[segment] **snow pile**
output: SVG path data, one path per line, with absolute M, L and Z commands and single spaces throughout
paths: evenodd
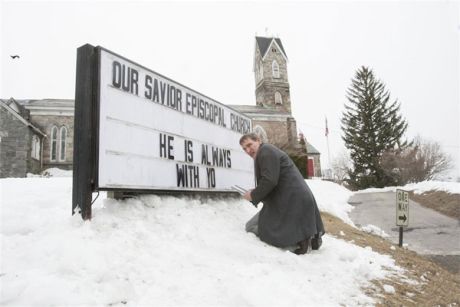
M 402 187 L 395 187 L 375 188 L 371 188 L 363 190 L 358 191 L 355 193 L 362 193 L 385 192 L 395 192 L 397 188 L 407 191 L 413 191 L 417 194 L 422 194 L 426 192 L 433 191 L 443 191 L 452 194 L 460 194 L 460 182 L 454 182 L 432 181 L 424 181 L 417 183 L 411 183 L 406 185 Z
M 317 202 L 318 206 L 321 211 L 327 212 L 339 218 L 350 225 L 354 225 L 354 224 L 349 217 L 348 214 L 354 207 L 346 203 L 353 193 L 344 187 L 332 182 L 327 181 L 315 180 L 306 180 L 307 185 L 309 186 L 313 193 Z
M 413 184 L 409 184 L 403 187 L 402 189 L 413 191 L 417 194 L 422 194 L 429 191 L 443 191 L 452 194 L 460 194 L 460 182 L 451 182 L 431 181 L 426 181 L 422 182 Z
M 395 294 L 396 292 L 394 287 L 390 285 L 385 285 L 387 284 L 383 285 L 384 290 L 386 293 Z
M 48 177 L 72 177 L 73 172 L 70 170 L 65 170 L 57 168 L 48 168 L 42 172 L 42 175 Z
M 252 234 L 244 232 L 244 223 L 258 211 L 244 200 L 209 201 L 205 203 L 189 198 L 146 196 L 136 199 L 117 201 L 100 196 L 93 206 L 93 220 L 85 223 L 79 215 L 71 216 L 72 178 L 0 179 L 2 225 L 1 230 L 2 247 L 0 281 L 1 293 L 0 304 L 8 306 L 68 306 L 72 305 L 183 306 L 290 306 L 363 305 L 375 303 L 361 288 L 371 285 L 370 280 L 401 273 L 392 258 L 327 235 L 320 250 L 301 256 L 265 244 Z M 311 185 L 322 208 L 339 208 L 339 195 L 343 193 L 339 185 L 316 182 Z M 341 205 L 347 207 L 346 200 Z
M 27 177 L 31 178 L 38 177 L 72 177 L 73 173 L 73 171 L 69 170 L 65 170 L 57 168 L 49 168 L 47 169 L 42 171 L 41 174 L 38 175 L 38 174 L 27 173 Z
M 378 227 L 370 224 L 360 228 L 363 231 L 367 233 L 373 234 L 381 237 L 386 238 L 390 236 L 382 230 Z

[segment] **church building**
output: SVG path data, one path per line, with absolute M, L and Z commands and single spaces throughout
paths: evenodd
M 261 138 L 263 142 L 270 143 L 289 153 L 307 151 L 308 163 L 305 167 L 309 166 L 307 170 L 308 177 L 317 177 L 321 176 L 320 153 L 310 144 L 304 139 L 303 134 L 297 135 L 297 126 L 296 121 L 291 112 L 291 103 L 290 88 L 287 68 L 288 58 L 282 42 L 279 38 L 269 37 L 255 37 L 255 46 L 253 68 L 255 79 L 255 87 L 256 105 L 229 105 L 234 109 L 249 116 L 253 122 L 253 129 Z M 298 142 L 300 136 L 304 142 Z
M 73 165 L 74 105 L 74 100 L 63 99 L 19 100 L 12 99 L 6 100 L 0 100 L 0 178 L 9 177 L 25 177 L 29 173 L 39 173 L 44 170 L 54 167 L 71 170 Z M 297 133 L 296 121 L 291 112 L 291 101 L 287 67 L 288 58 L 280 38 L 256 37 L 253 68 L 255 79 L 255 87 L 256 105 L 229 105 L 234 109 L 245 114 L 253 120 L 253 129 L 264 141 L 275 145 L 288 153 L 307 152 L 308 160 L 305 166 L 309 178 L 321 176 L 320 154 L 309 142 L 300 142 Z M 301 140 L 306 140 L 301 134 Z
M 26 177 L 28 173 L 36 174 L 49 168 L 58 168 L 72 171 L 73 163 L 73 142 L 74 120 L 74 101 L 67 99 L 16 100 L 11 98 L 8 100 L 0 99 L 0 178 L 11 177 Z

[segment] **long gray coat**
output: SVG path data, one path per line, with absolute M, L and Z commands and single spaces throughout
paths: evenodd
M 308 237 L 318 234 L 321 236 L 325 232 L 319 211 L 314 196 L 297 168 L 287 154 L 270 144 L 261 144 L 258 151 L 255 161 L 255 173 L 257 181 L 257 187 L 251 192 L 252 202 L 256 204 L 263 201 L 264 206 L 260 212 L 258 224 L 258 231 L 260 239 L 272 245 L 280 247 L 292 246 Z

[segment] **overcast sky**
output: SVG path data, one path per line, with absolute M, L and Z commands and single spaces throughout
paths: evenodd
M 255 89 L 253 67 L 255 36 L 275 36 L 281 39 L 289 59 L 288 68 L 293 114 L 297 121 L 298 128 L 322 154 L 323 169 L 328 167 L 328 149 L 324 133 L 326 116 L 329 124 L 329 144 L 331 161 L 344 148 L 341 138 L 340 120 L 346 100 L 345 95 L 356 70 L 362 65 L 372 68 L 376 76 L 385 83 L 393 98 L 401 102 L 401 112 L 409 124 L 407 137 L 411 138 L 418 134 L 422 137 L 440 143 L 443 150 L 451 155 L 456 162 L 456 176 L 460 176 L 460 65 L 459 58 L 460 14 L 459 1 L 416 2 L 412 1 L 353 2 L 349 1 L 327 2 L 301 2 L 277 1 L 266 3 L 258 1 L 218 2 L 188 2 L 62 1 L 1 1 L 1 56 L 0 97 L 23 99 L 58 98 L 74 98 L 75 82 L 76 48 L 87 43 L 102 46 L 225 104 L 255 104 Z M 9 55 L 20 54 L 20 59 L 12 60 Z

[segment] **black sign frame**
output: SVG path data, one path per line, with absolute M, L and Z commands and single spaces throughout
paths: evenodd
M 158 189 L 152 190 L 104 188 L 100 188 L 98 179 L 99 159 L 99 139 L 100 85 L 101 55 L 101 50 L 111 53 L 125 60 L 125 58 L 111 51 L 99 46 L 95 47 L 89 44 L 85 44 L 77 49 L 76 74 L 74 129 L 73 172 L 72 215 L 79 212 L 84 220 L 89 220 L 92 216 L 92 211 L 91 209 L 93 192 L 104 191 L 112 191 L 119 195 L 125 194 L 130 196 L 147 193 L 151 194 L 180 195 L 186 195 L 205 199 L 217 197 L 239 197 L 238 192 L 214 191 L 189 191 L 185 190 L 179 191 L 166 190 Z M 159 75 L 166 79 L 176 82 L 160 74 Z M 239 112 L 227 106 L 237 113 Z M 207 96 L 200 93 L 203 97 Z M 179 83 L 178 83 L 180 85 L 189 88 Z

